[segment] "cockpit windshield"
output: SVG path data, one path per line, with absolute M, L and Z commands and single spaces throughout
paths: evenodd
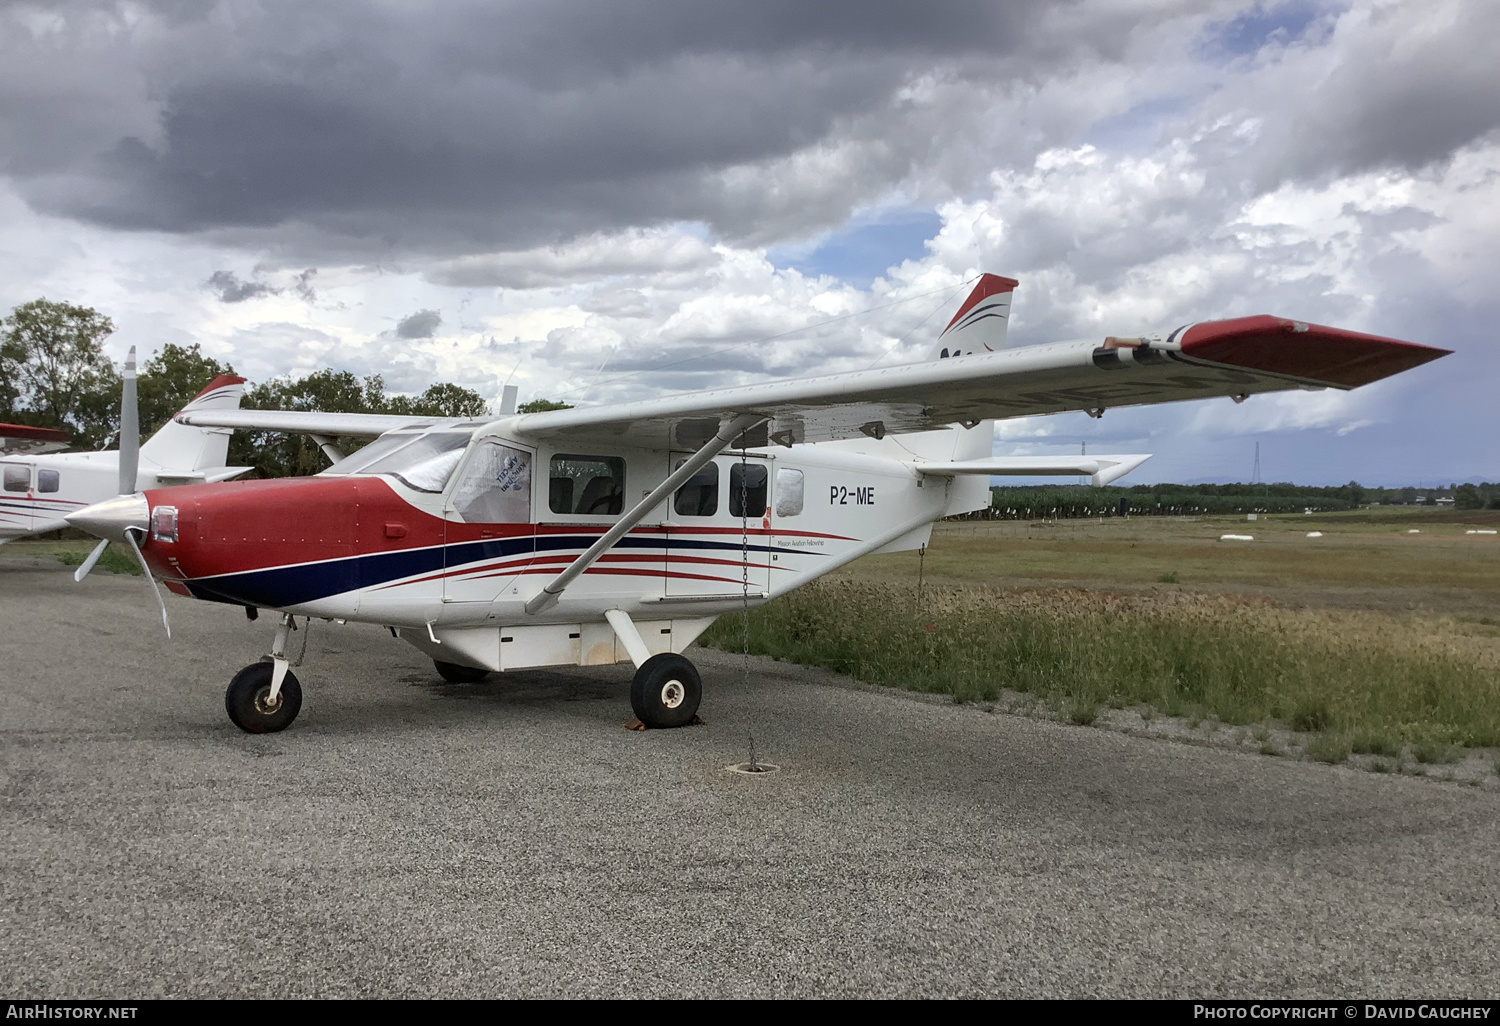
M 324 475 L 360 474 L 365 475 L 390 474 L 411 488 L 426 492 L 441 492 L 461 458 L 471 438 L 471 431 L 436 430 L 423 433 L 392 433 L 384 435 L 325 470 Z

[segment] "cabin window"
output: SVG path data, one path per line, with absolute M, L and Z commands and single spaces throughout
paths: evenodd
M 730 466 L 729 511 L 733 517 L 761 518 L 767 508 L 767 467 L 760 463 L 737 462 Z
M 531 510 L 531 453 L 494 441 L 483 441 L 478 446 L 463 470 L 454 489 L 451 503 L 452 509 L 468 523 L 529 523 Z
M 625 486 L 625 461 L 618 457 L 571 454 L 557 454 L 550 460 L 549 495 L 549 509 L 554 513 L 592 516 L 617 515 L 622 512 Z
M 777 517 L 792 517 L 800 514 L 804 507 L 804 475 L 802 471 L 778 466 L 776 477 L 775 513 Z
M 682 516 L 713 516 L 718 510 L 719 470 L 717 464 L 710 462 L 701 468 L 677 491 L 673 506 L 675 514 Z M 678 469 L 687 461 L 679 461 Z
M 58 491 L 60 486 L 60 476 L 57 470 L 39 469 L 37 473 L 38 486 L 37 490 L 41 493 L 54 493 Z
M 30 485 L 30 469 L 24 466 L 11 465 L 4 467 L 4 490 L 12 492 L 26 492 Z

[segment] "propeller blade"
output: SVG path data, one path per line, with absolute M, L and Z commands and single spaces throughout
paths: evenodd
M 100 541 L 74 573 L 75 582 L 81 582 L 91 571 L 97 563 L 109 543 L 108 539 Z
M 119 435 L 118 465 L 119 471 L 119 494 L 128 495 L 137 491 L 137 478 L 140 442 L 139 433 L 135 347 L 131 346 L 125 362 L 122 383 L 121 415 Z
M 148 565 L 135 538 L 134 530 L 125 530 L 124 535 L 126 540 L 135 554 L 145 576 L 152 588 L 159 606 L 168 638 L 171 637 L 170 625 L 164 600 Z

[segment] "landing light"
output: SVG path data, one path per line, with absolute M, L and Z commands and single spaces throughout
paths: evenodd
M 176 507 L 170 506 L 159 506 L 152 509 L 151 520 L 151 532 L 153 540 L 161 542 L 176 542 L 178 537 L 178 511 Z

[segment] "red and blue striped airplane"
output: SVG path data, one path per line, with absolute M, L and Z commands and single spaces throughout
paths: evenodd
M 150 574 L 181 595 L 281 614 L 270 657 L 237 673 L 225 694 L 230 719 L 249 732 L 282 730 L 298 715 L 303 695 L 286 650 L 298 616 L 377 623 L 430 656 L 445 679 L 472 682 L 493 671 L 552 665 L 633 662 L 632 709 L 646 727 L 678 726 L 693 721 L 701 698 L 701 677 L 682 651 L 718 616 L 762 604 L 867 554 L 924 546 L 935 520 L 988 506 L 991 475 L 1087 475 L 1100 486 L 1136 468 L 1147 456 L 994 457 L 991 420 L 1077 410 L 1098 414 L 1115 407 L 1291 390 L 1358 387 L 1446 355 L 1447 350 L 1269 316 L 1202 322 L 1156 334 L 1005 348 L 1014 280 L 983 274 L 923 363 L 678 395 L 659 399 L 469 421 L 307 412 L 188 410 L 176 419 L 186 427 L 299 431 L 318 439 L 335 463 L 316 477 L 133 490 L 68 517 L 71 523 L 136 549 Z M 369 436 L 371 443 L 346 457 L 331 445 L 334 436 Z

